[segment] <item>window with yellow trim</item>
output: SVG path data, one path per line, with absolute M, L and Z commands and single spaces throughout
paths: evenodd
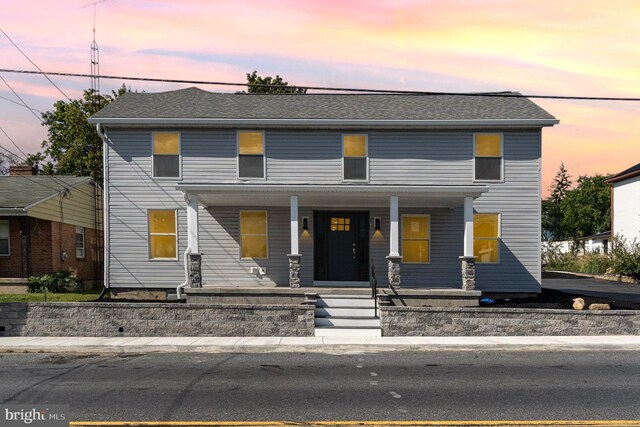
M 502 134 L 497 134 L 479 133 L 475 135 L 474 147 L 475 157 L 475 180 L 502 180 L 503 162 L 503 153 Z
M 402 215 L 402 251 L 403 263 L 430 263 L 430 217 L 427 215 Z
M 491 214 L 474 214 L 474 254 L 477 263 L 499 263 L 499 214 Z
M 149 255 L 151 259 L 177 259 L 177 241 L 176 218 L 176 210 L 148 210 L 148 216 L 149 238 Z
M 343 135 L 343 180 L 367 180 L 367 135 Z
M 176 132 L 153 132 L 153 177 L 180 177 L 180 134 Z
M 238 131 L 238 178 L 265 178 L 264 167 L 264 133 L 260 131 Z
M 268 258 L 268 236 L 267 215 L 267 211 L 240 211 L 240 224 L 241 256 L 242 259 L 264 259 Z

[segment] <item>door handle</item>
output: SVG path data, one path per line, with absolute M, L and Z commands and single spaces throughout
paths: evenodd
M 353 259 L 356 259 L 356 249 L 357 248 L 353 247 Z

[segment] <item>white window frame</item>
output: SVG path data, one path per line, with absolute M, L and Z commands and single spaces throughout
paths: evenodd
M 86 239 L 85 227 L 80 226 L 76 226 L 76 232 L 75 230 L 76 240 L 75 244 L 76 254 L 76 259 L 86 259 L 86 242 L 85 237 Z M 78 256 L 78 244 L 77 239 L 78 231 L 81 230 L 82 238 L 82 256 Z
M 431 214 L 413 214 L 407 213 L 401 215 L 400 227 L 400 248 L 402 253 L 403 259 L 402 263 L 404 264 L 423 265 L 427 265 L 431 264 L 431 251 L 432 247 L 431 236 Z M 403 250 L 404 246 L 403 244 L 405 239 L 403 236 L 403 231 L 404 217 L 427 217 L 428 233 L 427 237 L 428 243 L 428 262 L 405 262 L 404 257 Z M 406 239 L 409 240 L 424 240 L 422 239 Z
M 150 208 L 146 210 L 147 234 L 148 258 L 149 261 L 158 262 L 171 261 L 175 261 L 179 259 L 179 241 L 178 218 L 178 213 L 179 209 L 175 208 Z M 151 241 L 150 236 L 151 238 L 149 215 L 149 211 L 174 211 L 175 227 L 175 233 L 176 257 L 172 258 L 156 258 L 152 257 L 151 250 Z M 174 235 L 171 233 L 154 233 L 154 235 Z
M 265 181 L 267 178 L 266 149 L 267 147 L 266 140 L 266 132 L 263 130 L 257 130 L 243 129 L 236 131 L 236 175 L 238 181 Z M 239 167 L 240 150 L 239 143 L 239 137 L 240 133 L 262 133 L 263 151 L 263 177 L 241 177 Z
M 498 243 L 497 248 L 497 262 L 483 262 L 476 260 L 476 264 L 485 265 L 499 265 L 501 262 L 501 244 L 502 238 L 501 240 L 502 231 L 501 233 L 502 219 L 502 213 L 493 211 L 494 212 L 474 212 L 474 224 L 475 222 L 475 214 L 488 215 L 498 215 L 498 234 L 496 239 Z M 493 238 L 489 239 L 490 238 L 478 238 L 478 240 L 493 240 Z M 476 239 L 474 235 L 474 249 L 475 247 L 475 241 Z
M 0 253 L 0 257 L 10 257 L 11 255 L 11 225 L 10 220 L 6 219 L 8 220 L 0 220 L 0 223 L 6 223 L 8 232 L 7 237 L 6 239 L 8 243 L 7 244 L 8 252 L 5 254 Z
M 473 160 L 472 164 L 473 170 L 473 182 L 501 183 L 505 182 L 504 181 L 505 155 L 504 157 L 504 133 L 500 132 L 474 132 L 472 141 L 473 151 Z M 480 179 L 476 178 L 476 135 L 500 135 L 501 164 L 500 171 L 501 175 L 500 179 L 495 180 L 487 179 Z
M 368 134 L 358 133 L 343 133 L 341 136 L 341 145 L 342 149 L 341 166 L 341 173 L 343 182 L 358 182 L 360 183 L 365 182 L 369 182 L 369 147 Z M 345 179 L 344 169 L 345 165 L 345 136 L 365 136 L 366 166 L 366 179 Z M 354 158 L 362 158 L 360 157 L 351 157 Z
M 162 131 L 152 131 L 151 140 L 151 176 L 153 180 L 164 181 L 182 181 L 182 136 L 181 131 L 164 130 Z M 155 169 L 155 157 L 154 148 L 155 134 L 177 134 L 178 138 L 179 176 L 177 177 L 157 177 L 154 175 Z
M 238 233 L 239 237 L 238 254 L 240 261 L 265 260 L 269 260 L 269 216 L 267 210 L 257 210 L 245 209 L 239 211 L 238 216 Z M 266 246 L 267 252 L 265 258 L 242 258 L 242 237 L 243 235 L 241 229 L 241 218 L 243 212 L 265 212 L 266 232 Z

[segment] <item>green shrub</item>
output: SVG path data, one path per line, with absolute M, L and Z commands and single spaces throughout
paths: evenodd
M 70 271 L 62 270 L 52 273 L 45 274 L 38 276 L 31 276 L 28 281 L 29 292 L 33 293 L 44 292 L 45 288 L 46 288 L 48 292 L 57 293 L 64 293 L 69 288 L 76 285 L 76 276 Z
M 591 274 L 604 274 L 608 272 L 610 268 L 612 263 L 610 257 L 606 255 L 597 252 L 593 253 L 588 253 L 578 257 L 576 264 L 577 272 Z
M 614 273 L 632 277 L 637 281 L 640 281 L 640 244 L 635 240 L 629 243 L 623 238 L 616 236 L 611 253 L 612 266 L 611 266 Z

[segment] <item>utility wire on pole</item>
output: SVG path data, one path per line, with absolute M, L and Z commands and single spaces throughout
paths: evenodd
M 100 79 L 109 79 L 133 81 L 141 81 L 188 84 L 212 85 L 221 86 L 234 86 L 238 87 L 249 86 L 273 88 L 304 89 L 322 91 L 382 94 L 397 94 L 431 96 L 441 96 L 439 95 L 474 97 L 526 98 L 539 99 L 578 100 L 601 101 L 619 101 L 640 102 L 640 97 L 585 96 L 555 95 L 525 94 L 510 92 L 450 92 L 418 91 L 383 89 L 336 87 L 331 87 L 296 85 L 285 85 L 255 84 L 231 82 L 158 78 L 108 75 L 101 75 Z M 69 77 L 79 77 L 90 78 L 91 74 L 61 72 L 47 72 L 46 74 L 51 75 Z M 0 72 L 23 74 L 44 74 L 36 71 L 2 68 Z

